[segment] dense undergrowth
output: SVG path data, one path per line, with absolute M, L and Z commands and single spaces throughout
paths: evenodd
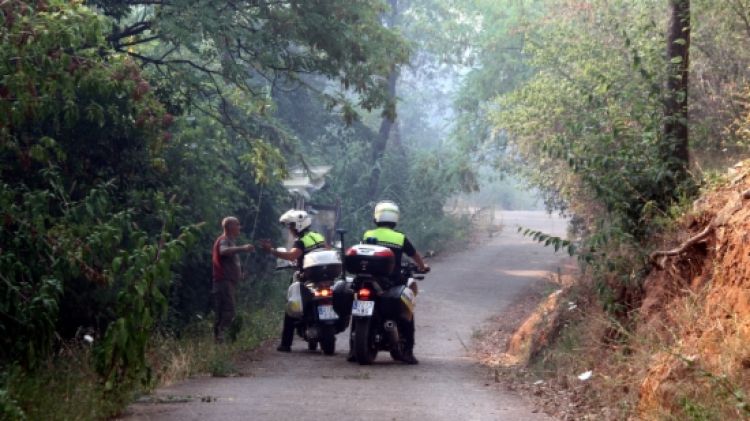
M 59 420 L 82 419 L 106 419 L 118 414 L 133 400 L 157 387 L 171 384 L 195 375 L 229 376 L 238 374 L 237 357 L 256 348 L 266 340 L 277 335 L 283 310 L 283 300 L 287 278 L 278 275 L 275 279 L 268 279 L 262 289 L 255 285 L 240 285 L 238 314 L 228 333 L 229 340 L 224 344 L 216 344 L 212 336 L 213 314 L 209 313 L 204 317 L 200 314 L 180 330 L 178 337 L 169 329 L 162 329 L 150 338 L 145 356 L 150 374 L 148 382 L 124 382 L 111 389 L 103 387 L 101 376 L 97 371 L 95 350 L 97 338 L 90 342 L 82 337 L 64 343 L 55 354 L 31 371 L 15 365 L 3 372 L 0 383 L 3 419 L 42 419 Z

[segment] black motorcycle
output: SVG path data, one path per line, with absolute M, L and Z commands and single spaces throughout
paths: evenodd
M 359 364 L 368 365 L 374 361 L 379 351 L 389 351 L 393 360 L 403 360 L 405 348 L 405 340 L 402 333 L 404 324 L 412 321 L 417 290 L 415 281 L 423 279 L 423 275 L 418 275 L 416 264 L 408 264 L 401 268 L 402 282 L 394 284 L 389 276 L 395 263 L 395 257 L 392 251 L 386 247 L 364 244 L 351 247 L 346 254 L 346 270 L 354 275 L 351 288 L 354 292 L 354 299 L 351 312 L 352 322 L 350 341 L 354 357 Z
M 295 328 L 296 333 L 307 342 L 309 350 L 314 351 L 319 345 L 325 355 L 333 355 L 335 351 L 335 335 L 346 329 L 349 325 L 352 296 L 344 281 L 339 278 L 341 274 L 341 261 L 337 251 L 324 250 L 311 252 L 304 257 L 303 264 L 303 272 L 295 274 L 296 280 L 288 289 L 287 314 L 296 319 Z

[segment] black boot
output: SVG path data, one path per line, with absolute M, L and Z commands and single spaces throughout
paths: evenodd
M 350 332 L 349 346 L 349 350 L 347 358 L 348 363 L 349 362 L 357 362 L 356 357 L 354 353 L 354 345 L 351 334 Z
M 411 365 L 415 365 L 419 364 L 419 362 L 413 354 L 413 350 L 405 350 L 401 360 L 406 364 Z

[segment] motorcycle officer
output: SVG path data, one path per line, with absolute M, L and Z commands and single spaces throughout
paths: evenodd
M 425 263 L 420 254 L 404 234 L 394 229 L 398 222 L 400 213 L 397 204 L 388 200 L 384 200 L 377 203 L 374 209 L 374 222 L 377 227 L 364 233 L 362 241 L 369 244 L 375 244 L 390 248 L 395 253 L 395 265 L 390 277 L 393 284 L 405 284 L 407 280 L 401 278 L 401 265 L 402 255 L 405 254 L 414 260 L 420 272 L 426 273 L 431 269 Z M 415 330 L 414 316 L 410 321 L 401 321 L 405 342 L 403 362 L 409 364 L 419 364 L 413 353 Z
M 304 256 L 311 251 L 322 248 L 329 248 L 322 235 L 310 229 L 312 223 L 312 219 L 306 211 L 293 209 L 286 212 L 280 217 L 279 222 L 286 226 L 295 239 L 291 250 L 287 251 L 280 251 L 273 247 L 270 240 L 263 240 L 261 246 L 263 250 L 278 258 L 295 262 L 298 272 L 302 274 Z M 294 334 L 295 319 L 291 318 L 285 313 L 280 345 L 276 348 L 278 352 L 290 352 Z

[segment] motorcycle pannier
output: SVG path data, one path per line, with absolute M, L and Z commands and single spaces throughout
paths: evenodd
M 320 282 L 318 281 L 333 280 L 341 275 L 342 264 L 337 251 L 331 250 L 323 250 L 319 251 L 314 251 L 306 254 L 303 260 L 303 275 L 305 281 Z
M 351 273 L 356 274 L 368 274 L 374 276 L 388 276 L 392 272 L 395 265 L 395 255 L 389 248 L 375 245 L 360 244 L 352 247 L 347 250 L 345 260 L 346 270 Z

